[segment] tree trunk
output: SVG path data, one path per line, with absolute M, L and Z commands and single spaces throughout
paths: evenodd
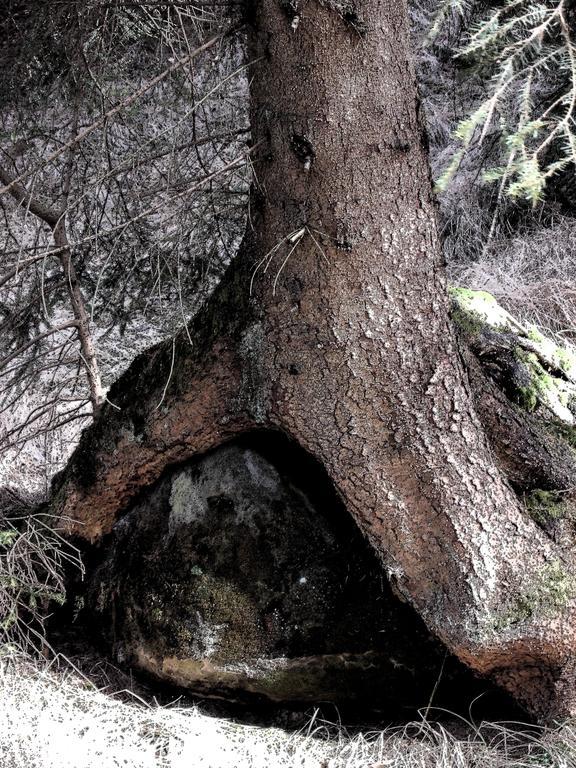
M 409 65 L 406 5 L 375 0 L 311 2 L 259 0 L 253 4 L 250 35 L 251 55 L 256 61 L 251 88 L 253 140 L 264 145 L 262 161 L 257 163 L 247 232 L 241 251 L 209 304 L 186 332 L 140 357 L 107 396 L 120 410 L 106 404 L 96 424 L 87 432 L 60 482 L 53 502 L 71 532 L 93 541 L 109 531 L 119 511 L 168 467 L 252 429 L 281 430 L 322 463 L 351 514 L 379 554 L 393 585 L 450 649 L 478 672 L 490 674 L 535 713 L 564 714 L 574 708 L 569 677 L 572 662 L 574 589 L 570 563 L 524 512 L 499 470 L 475 412 L 468 380 L 451 323 L 414 73 Z

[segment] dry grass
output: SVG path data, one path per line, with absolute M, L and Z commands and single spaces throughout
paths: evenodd
M 241 768 L 297 767 L 308 768 L 573 768 L 576 764 L 576 727 L 568 725 L 552 730 L 491 723 L 474 726 L 468 723 L 451 729 L 427 721 L 351 736 L 341 728 L 313 720 L 305 730 L 295 734 L 280 729 L 241 724 L 232 720 L 208 716 L 196 707 L 188 708 L 149 706 L 135 696 L 118 698 L 98 690 L 83 677 L 73 671 L 33 665 L 28 661 L 11 659 L 0 663 L 0 751 L 3 768 Z
M 450 265 L 450 275 L 453 282 L 465 286 L 489 291 L 510 311 L 523 320 L 537 325 L 546 332 L 574 339 L 576 335 L 576 220 L 568 217 L 558 217 L 555 223 L 546 229 L 535 227 L 530 231 L 506 239 L 494 240 L 482 256 L 471 262 L 461 262 Z

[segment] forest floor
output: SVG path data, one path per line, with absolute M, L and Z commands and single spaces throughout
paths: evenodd
M 419 720 L 397 725 L 346 728 L 341 722 L 330 722 L 316 710 L 277 714 L 263 726 L 261 717 L 240 716 L 211 702 L 193 702 L 181 697 L 159 702 L 151 689 L 106 662 L 84 657 L 70 661 L 61 656 L 52 662 L 33 662 L 23 656 L 0 660 L 0 750 L 2 768 L 413 768 L 576 768 L 576 723 L 547 728 L 515 722 L 474 721 L 446 713 L 422 712 Z

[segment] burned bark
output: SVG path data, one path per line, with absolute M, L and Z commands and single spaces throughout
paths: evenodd
M 359 0 L 350 15 L 330 3 L 296 3 L 290 18 L 281 2 L 254 2 L 249 43 L 255 63 L 251 91 L 254 140 L 266 147 L 252 195 L 249 225 L 241 251 L 209 304 L 185 333 L 141 356 L 108 394 L 110 402 L 84 438 L 55 490 L 53 506 L 75 534 L 95 542 L 110 530 L 119 513 L 166 469 L 253 429 L 281 431 L 322 464 L 346 507 L 381 558 L 393 588 L 410 603 L 447 647 L 475 670 L 492 676 L 530 709 L 541 714 L 564 714 L 576 708 L 572 683 L 575 589 L 572 562 L 528 516 L 499 469 L 475 411 L 471 390 L 449 317 L 447 293 L 435 226 L 435 213 L 414 75 L 409 63 L 405 4 Z

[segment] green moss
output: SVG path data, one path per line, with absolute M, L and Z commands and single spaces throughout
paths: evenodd
M 545 337 L 537 330 L 535 326 L 532 325 L 528 327 L 527 336 L 528 338 L 536 343 L 541 343 L 545 341 Z
M 485 291 L 475 291 L 467 288 L 451 287 L 448 292 L 452 300 L 452 307 L 451 314 L 454 323 L 468 335 L 476 335 L 487 328 L 504 331 L 517 326 L 511 315 L 502 308 L 491 294 Z
M 529 376 L 530 384 L 525 386 L 519 386 L 517 389 L 517 402 L 523 409 L 529 412 L 533 412 L 546 394 L 547 387 L 553 386 L 551 378 L 541 366 L 536 355 L 532 352 L 528 352 L 517 346 L 514 350 L 514 356 L 518 362 L 522 364 L 526 370 Z
M 307 700 L 310 696 L 310 691 L 325 691 L 327 684 L 327 677 L 329 677 L 323 669 L 298 668 L 293 666 L 289 669 L 278 669 L 271 671 L 258 680 L 258 687 L 261 692 L 281 700 Z M 335 680 L 331 684 L 335 688 Z
M 14 529 L 10 529 L 8 530 L 0 530 L 0 549 L 4 549 L 8 550 L 12 548 L 19 535 L 18 531 Z
M 451 316 L 453 323 L 467 336 L 474 336 L 482 332 L 486 324 L 477 316 L 464 310 L 456 304 L 452 306 Z
M 219 627 L 225 628 L 221 635 L 215 656 L 220 662 L 235 661 L 243 658 L 256 657 L 264 651 L 265 642 L 263 638 L 257 609 L 248 595 L 236 585 L 225 579 L 202 573 L 199 568 L 187 588 L 187 594 L 182 596 L 186 604 L 185 614 L 199 614 L 207 631 Z M 174 624 L 178 626 L 181 620 L 180 611 L 176 611 Z M 192 635 L 188 640 L 193 641 Z
M 537 346 L 535 350 L 543 361 L 547 363 L 551 369 L 558 371 L 560 376 L 565 378 L 571 382 L 576 382 L 576 350 L 569 344 L 560 345 L 550 338 L 545 336 L 532 325 L 528 327 L 526 337 Z
M 462 304 L 466 303 L 473 304 L 471 303 L 481 302 L 487 305 L 496 305 L 497 302 L 493 295 L 486 291 L 480 290 L 476 290 L 460 287 L 451 286 L 448 293 Z
M 564 347 L 557 347 L 556 353 L 559 364 L 559 366 L 564 373 L 571 378 L 575 376 L 576 372 L 576 354 Z
M 523 409 L 528 412 L 532 412 L 537 408 L 539 401 L 537 390 L 531 386 L 525 387 L 521 386 L 517 388 L 517 403 Z
M 548 423 L 547 426 L 548 430 L 557 437 L 563 440 L 574 449 L 576 449 L 576 428 L 567 424 L 559 422 Z
M 576 596 L 576 581 L 573 576 L 566 571 L 561 561 L 556 561 L 551 564 L 543 571 L 541 580 L 536 593 L 536 597 L 542 601 L 544 607 L 548 607 L 553 612 L 566 606 L 570 600 Z
M 560 493 L 554 491 L 536 490 L 525 496 L 524 500 L 527 512 L 538 524 L 544 524 L 552 520 L 556 520 L 566 516 L 567 512 L 567 506 Z
M 574 421 L 569 407 L 573 394 L 573 389 L 566 381 L 550 374 L 544 367 L 536 354 L 517 346 L 514 350 L 514 355 L 517 361 L 522 365 L 528 376 L 530 384 L 517 387 L 517 401 L 519 405 L 529 412 L 533 412 L 540 404 L 546 406 L 559 420 L 570 424 Z
M 576 595 L 576 581 L 573 576 L 566 571 L 561 561 L 557 560 L 543 568 L 534 583 L 516 597 L 495 619 L 494 628 L 498 631 L 504 630 L 526 621 L 536 615 L 545 616 L 553 616 L 562 610 Z
M 125 636 L 142 639 L 160 656 L 173 655 L 176 651 L 180 657 L 197 658 L 198 653 L 209 656 L 221 663 L 259 656 L 265 651 L 265 642 L 257 611 L 250 597 L 237 585 L 228 580 L 205 573 L 197 565 L 187 566 L 186 571 L 189 575 L 185 581 L 182 574 L 175 571 L 167 575 L 160 575 L 153 569 L 148 573 L 142 574 L 140 583 L 135 586 L 140 596 L 133 602 L 142 607 L 130 617 L 125 617 Z

